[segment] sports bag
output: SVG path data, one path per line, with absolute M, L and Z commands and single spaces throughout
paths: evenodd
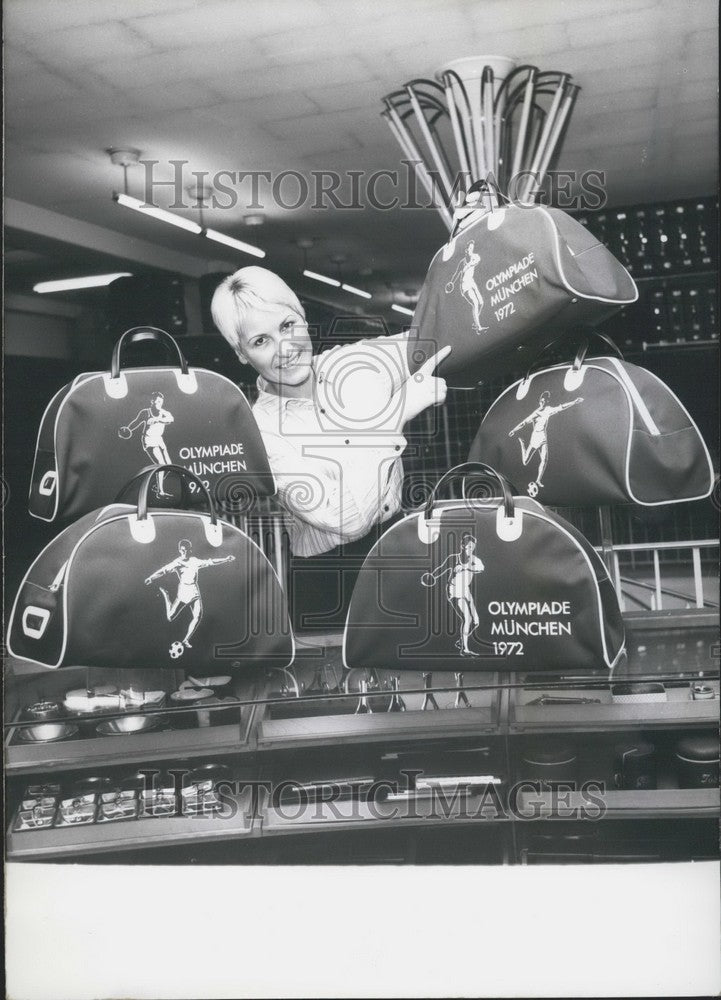
M 167 332 L 151 327 L 136 327 L 123 333 L 114 347 L 110 372 L 82 373 L 57 393 L 46 408 L 39 431 L 30 489 L 29 508 L 31 515 L 46 521 L 74 518 L 112 502 L 122 485 L 149 461 L 157 465 L 173 463 L 182 465 L 202 481 L 220 504 L 250 504 L 255 496 L 274 494 L 275 486 L 263 442 L 246 398 L 236 385 L 218 373 L 189 367 L 175 340 Z M 176 359 L 176 365 L 121 369 L 122 348 L 135 339 L 160 342 Z M 154 491 L 162 501 L 169 492 L 163 476 L 159 476 Z
M 285 597 L 273 568 L 258 546 L 241 530 L 218 518 L 211 495 L 199 479 L 178 466 L 168 465 L 143 469 L 137 504 L 116 503 L 86 515 L 63 531 L 41 551 L 25 575 L 13 606 L 8 632 L 8 648 L 11 655 L 51 668 L 73 665 L 114 668 L 182 667 L 198 676 L 259 666 L 286 667 L 293 662 L 294 644 Z M 207 512 L 148 508 L 150 486 L 161 475 L 182 477 L 193 492 L 201 494 L 207 505 Z
M 525 355 L 518 352 L 543 345 L 549 337 L 571 327 L 596 325 L 638 297 L 637 287 L 628 272 L 588 230 L 560 209 L 508 203 L 489 210 L 480 209 L 458 218 L 449 240 L 432 259 L 413 317 L 408 346 L 408 362 L 412 373 L 441 348 L 451 344 L 453 350 L 436 371 L 452 387 L 469 387 L 488 377 L 513 369 Z
M 624 654 L 624 629 L 616 595 L 603 562 L 587 541 L 570 524 L 532 499 L 512 495 L 512 488 L 504 477 L 482 463 L 465 463 L 450 470 L 437 482 L 424 508 L 391 525 L 368 554 L 353 590 L 344 634 L 343 653 L 345 667 L 402 670 L 570 671 L 611 670 Z M 483 474 L 483 479 L 468 479 L 466 499 L 438 501 L 437 493 L 449 479 L 461 473 Z M 500 488 L 501 498 L 490 496 Z
M 625 360 L 611 339 L 598 334 L 611 349 L 606 356 L 587 359 L 588 341 L 582 343 L 573 362 L 541 368 L 509 386 L 494 402 L 485 415 L 469 453 L 469 461 L 486 461 L 529 494 L 551 505 L 634 503 L 647 507 L 706 498 L 713 488 L 714 473 L 709 452 L 692 418 L 673 392 L 654 374 Z

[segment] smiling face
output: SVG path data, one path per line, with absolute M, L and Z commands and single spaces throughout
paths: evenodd
M 306 382 L 311 374 L 312 347 L 306 320 L 288 306 L 268 304 L 262 307 L 247 311 L 239 337 L 237 353 L 240 360 L 253 366 L 259 374 L 269 382 L 277 385 L 298 386 Z

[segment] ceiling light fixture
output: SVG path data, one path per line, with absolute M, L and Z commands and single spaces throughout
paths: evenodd
M 414 311 L 403 306 L 398 305 L 394 303 L 390 307 L 395 311 L 407 315 L 412 316 L 414 315 Z
M 345 283 L 341 284 L 342 289 L 352 294 L 368 299 L 372 299 L 372 294 L 368 292 L 355 287 Z
M 106 150 L 113 164 L 122 166 L 124 173 L 124 189 L 122 193 L 113 192 L 113 200 L 120 205 L 173 226 L 260 259 L 266 258 L 266 252 L 258 247 L 234 238 L 214 229 L 206 227 L 203 212 L 206 203 L 212 193 L 212 188 L 199 183 L 186 189 L 188 194 L 197 201 L 195 207 L 199 213 L 199 223 L 143 202 L 128 194 L 127 171 L 130 166 L 136 165 L 139 161 L 139 151 L 111 148 Z M 265 220 L 263 216 L 256 216 L 256 225 L 258 219 Z
M 207 228 L 202 231 L 202 235 L 209 239 L 245 253 L 263 259 L 266 255 L 265 251 L 252 245 L 231 237 L 214 229 Z
M 340 287 L 342 283 L 338 280 L 318 273 L 308 269 L 304 269 L 302 273 L 305 276 L 321 282 L 325 283 L 334 287 Z
M 152 217 L 197 235 L 202 234 L 203 230 L 201 226 L 192 221 L 159 208 L 148 205 L 128 195 L 120 193 L 113 193 L 113 200 L 122 206 Z
M 70 291 L 88 288 L 106 286 L 118 278 L 131 276 L 131 272 L 116 272 L 107 274 L 94 275 L 76 278 L 52 280 L 38 283 L 33 288 L 34 292 L 41 294 L 56 292 Z

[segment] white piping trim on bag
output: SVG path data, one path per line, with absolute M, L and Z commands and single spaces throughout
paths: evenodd
M 16 654 L 11 647 L 12 624 L 15 620 L 17 606 L 20 595 L 34 568 L 41 560 L 48 548 L 54 545 L 59 535 L 43 548 L 26 573 L 19 587 L 13 603 L 8 631 L 7 649 L 11 656 L 29 663 L 33 663 L 48 669 L 56 669 L 60 667 L 67 648 L 68 636 L 68 616 L 67 605 L 69 588 L 65 586 L 63 592 L 63 639 L 60 654 L 56 662 L 52 664 Z M 116 515 L 95 523 L 81 536 L 74 546 L 64 566 L 65 572 L 65 581 L 69 579 L 73 561 L 79 548 L 91 534 L 108 524 L 125 520 L 127 513 Z M 268 565 L 275 578 L 280 591 L 284 598 L 287 606 L 287 599 L 276 570 L 261 548 L 250 536 L 234 525 L 219 518 L 219 523 L 242 537 L 258 550 Z M 153 517 L 166 517 L 191 516 L 203 520 L 204 515 L 186 511 L 155 511 Z M 291 657 L 284 669 L 294 664 L 296 652 L 296 644 L 289 611 L 288 620 L 291 642 Z
M 660 431 L 638 390 L 619 359 L 610 356 L 607 360 L 613 365 L 617 373 L 627 390 L 639 415 L 646 427 L 649 433 L 653 436 L 660 436 Z
M 522 507 L 524 515 L 535 517 L 547 523 L 564 534 L 581 554 L 587 564 L 591 577 L 592 585 L 595 590 L 597 602 L 597 625 L 600 632 L 604 661 L 609 670 L 612 671 L 625 651 L 625 635 L 618 652 L 611 662 L 610 658 L 603 625 L 604 619 L 600 589 L 592 562 L 588 554 L 575 537 L 553 519 L 549 518 L 543 510 L 532 510 Z M 390 534 L 407 521 L 418 516 L 418 512 L 408 514 L 400 521 L 395 522 L 378 540 L 366 557 L 366 561 L 372 556 L 377 546 Z M 346 657 L 346 648 L 348 629 L 352 600 L 351 596 L 343 634 L 342 653 L 343 666 L 350 670 Z M 467 501 L 442 501 L 438 506 L 444 510 L 461 508 L 468 509 Z M 475 509 L 491 510 L 495 509 L 497 505 L 485 504 L 478 504 Z

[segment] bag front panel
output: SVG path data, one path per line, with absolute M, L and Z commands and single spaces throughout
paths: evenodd
M 492 406 L 484 418 L 469 453 L 468 461 L 484 461 L 502 473 L 520 492 L 552 505 L 613 503 L 627 501 L 625 482 L 626 452 L 632 416 L 625 393 L 616 380 L 601 370 L 587 368 L 582 384 L 576 389 L 566 389 L 563 382 L 570 366 L 560 366 L 538 372 L 531 377 L 527 393 L 521 400 L 517 398 L 518 383 L 505 392 Z
M 436 256 L 431 263 L 411 325 L 419 341 L 409 340 L 409 364 L 414 372 L 424 360 L 417 350 L 426 351 L 429 356 L 448 344 L 454 346 L 451 354 L 438 368 L 438 374 L 456 384 L 455 374 L 467 379 L 469 365 L 475 368 L 484 361 L 486 369 L 492 358 L 505 354 L 527 340 L 530 332 L 552 320 L 570 299 L 558 273 L 551 222 L 536 210 L 513 207 L 494 211 L 459 232 Z
M 524 510 L 522 535 L 513 542 L 498 538 L 495 506 L 469 508 L 464 505 L 442 511 L 437 539 L 428 545 L 418 537 L 418 515 L 412 515 L 389 530 L 371 551 L 358 578 L 351 603 L 345 637 L 345 662 L 348 667 L 371 667 L 401 670 L 501 670 L 604 669 L 608 666 L 602 640 L 599 597 L 588 562 L 570 538 L 557 528 Z
M 123 486 L 142 468 L 150 464 L 180 464 L 199 477 L 221 500 L 249 489 L 265 495 L 274 490 L 264 446 L 247 402 L 238 388 L 215 373 L 194 370 L 198 388 L 189 394 L 178 387 L 177 368 L 124 370 L 127 394 L 118 400 L 107 395 L 103 376 L 83 381 L 68 398 L 60 413 L 56 438 L 61 494 L 61 515 L 70 517 L 113 501 Z M 160 477 L 154 487 L 159 496 L 173 493 L 172 484 Z
M 69 572 L 67 602 L 69 641 L 65 663 L 118 668 L 177 667 L 193 672 L 287 666 L 293 659 L 293 640 L 288 618 L 286 601 L 268 560 L 245 534 L 224 523 L 221 545 L 211 545 L 206 535 L 207 518 L 180 512 L 157 512 L 150 515 L 155 537 L 147 543 L 134 540 L 128 516 L 110 520 L 89 535 L 78 549 Z

